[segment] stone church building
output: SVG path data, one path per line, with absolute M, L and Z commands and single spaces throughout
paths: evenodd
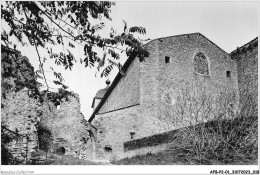
M 218 100 L 224 97 L 230 96 L 228 103 L 222 105 L 230 105 L 235 113 L 239 108 L 239 98 L 242 94 L 242 90 L 249 82 L 253 93 L 257 93 L 257 80 L 258 38 L 255 39 L 229 54 L 223 50 L 203 35 L 199 33 L 192 33 L 155 39 L 145 45 L 150 55 L 141 63 L 138 58 L 128 59 L 125 63 L 122 69 L 125 73 L 125 76 L 119 73 L 111 84 L 107 81 L 107 87 L 98 91 L 93 100 L 92 107 L 94 111 L 89 120 L 93 131 L 90 146 L 92 154 L 88 159 L 101 160 L 111 160 L 129 157 L 139 154 L 145 154 L 149 152 L 154 152 L 165 149 L 163 144 L 159 146 L 155 147 L 147 145 L 134 149 L 127 149 L 128 143 L 137 143 L 141 139 L 168 132 L 187 126 L 194 122 L 195 118 L 202 122 L 204 122 L 215 119 L 213 115 L 207 112 L 208 116 L 202 115 L 207 113 L 202 111 L 196 116 L 181 107 L 185 105 L 184 101 L 188 100 L 190 104 L 203 98 L 209 100 L 209 98 L 204 98 L 204 96 L 212 97 L 212 108 L 221 113 L 222 108 L 216 104 L 214 100 Z

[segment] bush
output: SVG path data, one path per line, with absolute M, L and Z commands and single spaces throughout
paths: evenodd
M 201 165 L 205 159 L 216 159 L 224 163 L 231 163 L 239 160 L 252 159 L 256 159 L 258 155 L 258 126 L 257 103 L 258 102 L 253 99 L 254 93 L 243 93 L 243 98 L 240 103 L 240 107 L 235 108 L 232 104 L 236 104 L 236 97 L 235 93 L 226 91 L 226 93 L 221 92 L 220 96 L 215 97 L 200 87 L 201 91 L 193 94 L 194 90 L 187 88 L 181 93 L 181 100 L 175 108 L 172 108 L 172 113 L 176 115 L 176 118 L 186 119 L 187 122 L 184 125 L 184 120 L 176 121 L 172 121 L 172 124 L 176 126 L 186 126 L 189 122 L 189 127 L 182 127 L 182 128 L 172 141 L 172 150 L 181 149 L 188 151 L 186 157 L 192 159 L 196 158 Z

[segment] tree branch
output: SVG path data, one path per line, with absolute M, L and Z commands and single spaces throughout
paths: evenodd
M 75 38 L 74 36 L 65 30 L 51 18 L 47 13 L 47 11 L 46 13 L 43 9 L 42 10 L 36 2 L 34 2 L 37 7 L 38 7 L 41 12 L 43 12 L 46 17 L 58 27 L 63 31 L 72 37 Z
M 63 22 L 67 25 L 81 33 L 81 31 L 79 29 L 74 26 L 73 26 L 66 22 L 66 21 L 68 18 L 65 20 L 62 19 L 57 16 L 57 20 L 58 19 Z M 44 7 L 42 7 L 46 9 L 44 10 L 47 10 L 50 15 L 56 15 L 53 13 L 51 13 L 48 9 Z M 39 3 L 38 5 L 36 1 L 35 3 L 39 6 Z M 47 13 L 48 12 L 46 12 L 46 13 Z
M 47 88 L 47 91 L 49 91 L 49 88 L 46 78 L 43 67 L 43 63 L 41 61 L 38 49 L 34 38 L 35 47 L 38 57 L 38 59 L 40 63 L 40 67 L 42 70 L 42 71 L 44 78 Z
M 42 62 L 41 61 L 37 46 L 35 38 L 32 39 L 34 39 L 34 43 L 35 47 L 38 57 L 39 63 L 40 61 L 40 67 L 42 70 L 42 71 L 44 78 L 47 88 L 47 91 L 49 91 L 49 87 L 47 82 L 46 79 L 44 71 Z M 28 20 L 28 16 L 27 15 L 24 7 L 23 5 L 23 9 L 27 20 Z

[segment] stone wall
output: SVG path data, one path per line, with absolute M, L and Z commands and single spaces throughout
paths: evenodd
M 99 111 L 99 113 L 105 113 L 111 111 L 116 110 L 135 105 L 140 103 L 140 97 L 139 92 L 140 94 L 139 81 L 140 77 L 139 64 L 139 60 L 140 59 L 136 58 L 127 69 L 126 75 L 122 76 L 122 77 L 108 98 L 106 103 L 103 105 Z
M 171 121 L 172 117 L 172 109 L 178 103 L 181 98 L 181 91 L 186 88 L 186 83 L 193 85 L 199 85 L 205 87 L 207 92 L 208 92 L 215 96 L 219 96 L 221 91 L 225 92 L 229 91 L 230 93 L 235 92 L 235 97 L 233 103 L 237 106 L 239 97 L 238 92 L 237 73 L 236 62 L 231 59 L 229 55 L 202 35 L 197 33 L 177 36 L 163 38 L 150 42 L 148 48 L 149 48 L 150 56 L 145 62 L 141 63 L 140 68 L 141 76 L 140 80 L 141 96 L 141 116 L 145 124 L 142 128 L 142 136 L 147 136 L 174 129 L 179 126 L 173 126 Z M 206 56 L 209 61 L 210 66 L 210 76 L 201 75 L 194 73 L 193 59 L 197 52 L 201 52 Z M 170 57 L 170 63 L 165 63 L 165 56 Z M 226 77 L 226 71 L 231 71 L 231 77 Z
M 18 152 L 24 149 L 28 149 L 27 159 L 30 160 L 32 152 L 36 152 L 37 147 L 38 149 L 37 125 L 40 120 L 40 117 L 38 112 L 41 108 L 40 104 L 34 99 L 29 97 L 28 93 L 28 89 L 25 88 L 18 93 L 12 92 L 6 94 L 6 99 L 2 98 L 1 102 L 3 106 L 1 109 L 1 121 L 4 126 L 10 130 L 20 135 L 28 136 L 28 140 L 23 138 L 18 142 L 19 146 L 15 141 L 9 148 L 15 157 Z M 18 156 L 17 159 L 22 159 L 22 157 Z
M 30 161 L 31 153 L 31 148 L 29 151 L 28 146 L 29 141 L 27 135 L 22 135 L 8 129 L 3 126 L 1 128 L 1 141 L 5 140 L 7 141 L 8 139 L 8 142 L 4 144 L 2 142 L 1 145 L 1 164 L 5 164 L 3 165 L 10 164 L 26 164 Z
M 257 111 L 258 99 L 258 48 L 258 37 L 250 42 L 239 48 L 231 53 L 232 58 L 237 62 L 238 74 L 238 81 L 240 94 L 241 98 L 240 103 L 242 105 L 247 101 L 249 101 L 245 99 L 251 98 L 250 101 L 252 101 Z
M 131 133 L 129 132 L 136 133 L 132 136 L 134 140 L 135 139 L 140 137 L 142 137 L 138 135 L 141 124 L 142 125 L 141 121 L 139 117 L 140 109 L 140 105 L 135 106 L 124 109 L 97 115 L 93 123 L 96 128 L 98 128 L 97 134 L 96 149 L 96 154 L 95 158 L 98 160 L 107 160 L 118 159 L 123 157 L 123 142 L 131 140 Z M 106 147 L 111 147 L 112 151 L 106 150 Z
M 76 96 L 69 96 L 68 101 L 64 99 L 61 101 L 59 109 L 54 105 L 49 104 L 51 108 L 51 113 L 54 115 L 49 115 L 44 117 L 41 122 L 44 125 L 49 128 L 52 134 L 54 147 L 53 148 L 53 152 L 56 152 L 59 148 L 63 147 L 65 150 L 65 155 L 71 155 L 79 158 L 86 159 L 87 155 L 86 154 L 86 145 L 89 138 L 90 138 L 88 133 L 85 119 L 80 110 L 79 96 L 77 94 L 73 94 Z
M 14 50 L 10 50 L 2 46 L 1 61 L 2 70 L 1 79 L 1 88 L 2 92 L 1 97 L 1 119 L 2 125 L 12 132 L 20 136 L 24 136 L 24 137 L 8 144 L 9 151 L 17 158 L 22 160 L 24 164 L 25 159 L 21 156 L 26 149 L 27 163 L 30 163 L 31 155 L 40 148 L 44 147 L 46 140 L 49 142 L 49 151 L 56 152 L 61 148 L 65 148 L 65 154 L 84 159 L 91 156 L 87 152 L 87 143 L 89 142 L 90 138 L 86 121 L 80 110 L 79 96 L 71 92 L 66 94 L 71 94 L 66 98 L 65 96 L 60 103 L 60 108 L 58 109 L 56 103 L 52 102 L 48 96 L 54 95 L 59 96 L 62 94 L 54 94 L 54 92 L 49 92 L 45 95 L 41 92 L 38 91 L 38 85 L 34 74 L 34 70 L 32 66 L 29 62 L 29 59 L 20 55 L 20 52 Z M 39 145 L 40 132 L 49 132 L 51 137 L 42 142 L 42 145 Z M 40 99 L 35 96 L 41 96 Z M 6 53 L 10 52 L 9 55 Z
M 29 96 L 30 92 L 26 87 L 20 91 L 16 92 L 15 91 L 6 93 L 5 98 L 2 98 L 1 102 L 2 106 L 1 113 L 1 123 L 10 130 L 25 137 L 20 139 L 9 144 L 10 151 L 13 155 L 15 157 L 21 160 L 25 161 L 25 157 L 20 157 L 27 149 L 27 163 L 30 163 L 31 155 L 33 152 L 37 152 L 39 147 L 38 134 L 37 130 L 39 125 L 43 128 L 47 129 L 51 134 L 52 140 L 50 152 L 57 152 L 58 149 L 62 147 L 65 149 L 65 154 L 84 159 L 91 156 L 87 151 L 87 143 L 90 142 L 90 137 L 87 128 L 87 123 L 80 111 L 79 97 L 75 93 L 75 97 L 69 96 L 68 102 L 65 99 L 61 102 L 59 111 L 54 104 L 46 99 L 41 103 L 37 100 L 32 98 Z M 28 137 L 28 139 L 24 139 Z
M 157 39 L 152 41 L 145 46 L 148 50 L 150 55 L 145 61 L 140 63 L 140 73 L 139 77 L 140 87 L 140 105 L 119 110 L 109 112 L 102 114 L 101 112 L 95 116 L 95 127 L 98 128 L 97 139 L 97 159 L 118 159 L 127 155 L 123 150 L 123 143 L 131 140 L 131 133 L 134 133 L 134 139 L 146 137 L 176 129 L 189 125 L 192 117 L 186 114 L 186 118 L 181 118 L 179 125 L 174 125 L 174 120 L 176 120 L 176 115 L 174 115 L 173 110 L 178 111 L 181 104 L 185 103 L 181 95 L 187 87 L 191 92 L 195 91 L 193 98 L 198 99 L 206 95 L 211 96 L 217 101 L 223 96 L 227 96 L 227 101 L 224 105 L 231 103 L 237 107 L 239 98 L 237 78 L 237 69 L 236 62 L 224 51 L 199 33 L 197 33 Z M 206 56 L 209 61 L 210 72 L 209 76 L 194 73 L 193 59 L 197 52 L 201 52 Z M 118 84 L 108 99 L 113 100 L 124 105 L 124 102 L 132 98 L 124 90 L 127 84 L 125 80 Z M 216 110 L 221 112 L 222 107 L 216 104 L 213 104 Z M 112 148 L 112 152 L 105 152 L 105 146 Z M 165 64 L 165 56 L 170 57 L 170 62 Z M 231 77 L 227 77 L 227 71 L 231 71 Z M 126 73 L 128 77 L 132 73 L 131 71 Z M 128 84 L 133 84 L 130 78 Z M 130 68 L 137 63 L 133 62 Z M 123 100 L 115 100 L 117 98 L 122 99 L 124 96 Z M 206 90 L 198 93 L 201 89 Z M 204 112 L 200 112 L 200 117 Z M 105 103 L 102 108 L 105 109 Z M 188 122 L 184 123 L 185 119 Z M 205 122 L 203 119 L 201 122 Z

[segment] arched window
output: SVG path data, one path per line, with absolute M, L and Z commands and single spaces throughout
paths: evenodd
M 200 52 L 196 54 L 194 58 L 194 69 L 195 73 L 197 73 L 205 75 L 209 75 L 209 68 L 208 61 L 204 55 Z

